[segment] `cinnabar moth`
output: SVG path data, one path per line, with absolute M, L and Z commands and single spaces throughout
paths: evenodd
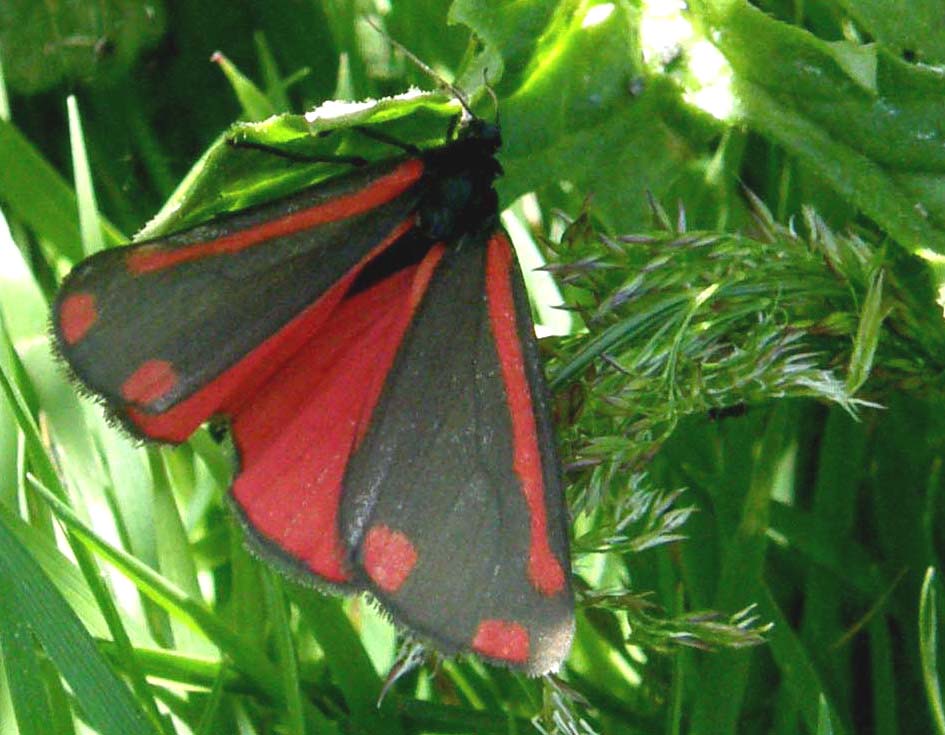
M 63 283 L 54 308 L 54 329 L 59 351 L 79 378 L 134 435 L 179 443 L 212 416 L 228 418 L 240 463 L 230 494 L 257 551 L 288 569 L 338 589 L 370 592 L 396 622 L 446 654 L 467 651 L 534 674 L 556 670 L 569 650 L 573 627 L 566 512 L 545 387 L 526 292 L 513 250 L 499 223 L 493 181 L 498 175 L 499 127 L 473 117 L 442 147 L 366 165 L 283 199 L 234 213 L 176 234 L 98 253 L 77 265 Z

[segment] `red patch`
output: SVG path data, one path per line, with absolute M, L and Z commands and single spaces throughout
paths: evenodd
M 72 345 L 84 338 L 90 328 L 94 325 L 98 318 L 96 300 L 93 294 L 80 292 L 71 295 L 64 299 L 60 305 L 59 326 L 64 339 L 68 344 Z
M 143 363 L 123 384 L 121 389 L 122 395 L 129 402 L 141 405 L 147 405 L 167 394 L 177 383 L 178 377 L 171 363 L 163 360 L 150 360 Z
M 377 586 L 386 592 L 393 593 L 399 589 L 409 576 L 413 569 L 417 560 L 417 551 L 405 534 L 382 525 L 375 525 L 366 534 L 363 545 L 364 555 L 364 568 Z
M 514 469 L 520 480 L 530 519 L 530 545 L 528 574 L 531 584 L 542 594 L 548 596 L 561 592 L 565 587 L 565 575 L 561 565 L 550 549 L 547 531 L 543 471 L 534 412 L 517 330 L 515 307 L 510 279 L 513 254 L 510 244 L 504 236 L 497 234 L 489 241 L 487 264 L 487 292 L 490 318 L 502 372 L 513 429 Z
M 161 270 L 186 262 L 239 251 L 279 237 L 283 237 L 320 225 L 352 217 L 372 210 L 394 199 L 419 180 L 423 173 L 424 165 L 422 159 L 409 159 L 401 164 L 393 171 L 375 181 L 360 191 L 319 204 L 210 241 L 181 246 L 166 246 L 160 243 L 141 246 L 130 252 L 125 264 L 131 273 L 137 274 Z
M 344 563 L 348 551 L 339 535 L 337 517 L 346 465 L 368 425 L 403 336 L 411 320 L 418 290 L 428 281 L 423 263 L 400 271 L 367 290 L 342 301 L 321 328 L 312 327 L 308 341 L 265 383 L 260 383 L 237 403 L 235 394 L 230 410 L 224 404 L 224 413 L 232 413 L 234 437 L 239 450 L 242 470 L 233 484 L 234 497 L 256 530 L 324 579 L 341 583 L 350 581 Z M 431 251 L 424 263 L 439 257 Z
M 488 657 L 512 663 L 522 664 L 528 661 L 530 651 L 529 636 L 525 627 L 518 623 L 494 619 L 482 620 L 478 627 L 472 643 L 473 650 Z
M 441 244 L 435 244 L 414 271 L 404 305 L 397 306 L 399 320 L 394 328 L 395 340 L 394 347 L 399 346 L 401 338 L 412 320 L 416 309 L 425 294 L 436 267 L 445 253 L 445 247 Z M 368 387 L 366 395 L 371 397 L 365 403 L 358 426 L 354 448 L 359 447 L 369 427 L 369 422 L 393 362 L 395 352 L 391 352 L 388 356 L 384 357 L 382 352 L 378 351 L 376 357 L 365 356 L 364 360 L 373 360 L 376 364 L 373 381 Z M 389 341 L 389 331 L 382 332 Z M 374 313 L 383 313 L 380 310 Z
M 403 331 L 398 324 L 414 269 L 407 269 L 344 302 L 332 313 L 331 318 L 273 375 L 232 412 L 234 439 L 239 450 L 241 470 L 234 483 L 233 496 L 258 532 L 329 582 L 344 583 L 350 579 L 345 564 L 346 548 L 340 536 L 337 517 L 345 468 L 356 441 L 357 428 L 368 406 L 373 404 L 382 384 L 374 375 L 392 360 Z

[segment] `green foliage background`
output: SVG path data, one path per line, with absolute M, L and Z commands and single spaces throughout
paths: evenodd
M 940 582 L 945 331 L 937 298 L 945 255 L 945 28 L 937 0 L 693 1 L 678 14 L 692 30 L 655 56 L 653 15 L 672 14 L 678 3 L 581 0 L 346 1 L 79 0 L 71 3 L 6 0 L 0 6 L 0 204 L 9 232 L 0 229 L 0 733 L 104 733 L 521 733 L 945 733 L 937 664 Z M 483 80 L 495 91 L 503 130 L 501 197 L 518 244 L 537 242 L 577 319 L 571 333 L 545 340 L 574 522 L 574 561 L 580 606 L 575 646 L 558 679 L 533 680 L 465 658 L 427 661 L 377 697 L 397 655 L 396 634 L 365 601 L 331 598 L 290 584 L 247 553 L 224 503 L 231 464 L 206 430 L 175 450 L 136 446 L 105 423 L 98 407 L 78 397 L 49 352 L 47 308 L 61 276 L 87 252 L 124 241 L 147 224 L 148 233 L 166 231 L 330 176 L 333 166 L 297 164 L 224 144 L 226 134 L 302 151 L 390 155 L 360 136 L 313 137 L 319 129 L 365 123 L 423 146 L 439 142 L 455 109 L 443 95 L 389 102 L 335 121 L 310 123 L 298 114 L 325 100 L 378 97 L 433 83 L 365 23 L 366 17 L 468 92 L 484 117 L 495 113 Z M 715 49 L 733 106 L 723 120 L 691 104 L 704 86 L 707 47 Z M 559 298 L 535 278 L 538 314 Z M 230 62 L 208 62 L 218 49 Z

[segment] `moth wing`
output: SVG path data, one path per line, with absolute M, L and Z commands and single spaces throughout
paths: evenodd
M 421 268 L 410 264 L 343 301 L 326 324 L 232 414 L 231 429 L 240 465 L 232 489 L 232 498 L 258 551 L 296 576 L 313 574 L 331 586 L 348 587 L 351 582 L 347 561 L 349 550 L 339 533 L 338 515 L 345 469 L 369 422 L 413 311 L 412 298 Z
M 106 406 L 135 433 L 154 439 L 182 441 L 214 413 L 233 412 L 329 318 L 363 268 L 412 229 L 423 167 L 421 159 L 407 159 L 361 169 L 282 200 L 239 212 L 167 237 L 104 251 L 80 263 L 65 280 L 54 307 L 53 326 L 59 350 L 81 382 L 104 399 Z
M 573 595 L 570 588 L 566 513 L 544 385 L 524 284 L 506 235 L 466 236 L 446 251 L 433 249 L 427 261 L 439 257 L 407 328 L 363 437 L 349 459 L 341 488 L 340 527 L 354 583 L 370 591 L 397 621 L 446 652 L 472 651 L 493 661 L 540 674 L 557 668 L 569 649 L 573 628 Z

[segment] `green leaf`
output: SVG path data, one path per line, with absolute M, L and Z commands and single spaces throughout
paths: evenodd
M 868 378 L 871 370 L 881 334 L 882 323 L 888 314 L 888 310 L 882 308 L 883 273 L 879 272 L 872 281 L 864 301 L 850 359 L 846 388 L 852 394 L 857 392 L 864 384 Z
M 945 29 L 941 22 L 941 4 L 936 0 L 840 0 L 837 4 L 845 10 L 868 35 L 900 53 L 908 52 L 920 60 L 931 64 L 945 62 Z
M 11 673 L 6 678 L 6 683 L 21 735 L 40 735 L 49 732 L 49 726 L 53 721 L 51 706 L 39 663 L 35 642 L 26 616 L 17 604 L 18 592 L 13 581 L 5 575 L 0 575 L 0 597 L 5 603 L 0 609 L 0 650 L 3 654 L 4 666 Z
M 286 600 L 281 582 L 267 569 L 262 576 L 264 598 L 267 612 L 272 624 L 279 663 L 279 669 L 282 675 L 282 688 L 286 695 L 287 706 L 285 716 L 287 732 L 291 735 L 305 735 L 305 722 L 303 708 L 303 696 L 300 686 L 297 656 L 292 639 Z
M 893 236 L 900 245 L 912 252 L 924 247 L 939 254 L 945 252 L 945 209 L 929 186 L 930 177 L 937 181 L 945 171 L 945 127 L 935 101 L 945 94 L 945 79 L 938 72 L 903 62 L 881 47 L 866 49 L 825 43 L 805 30 L 775 20 L 742 0 L 704 0 L 693 5 L 733 69 L 733 87 L 743 120 L 787 149 L 826 179 L 831 185 Z
M 419 145 L 439 144 L 451 119 L 459 110 L 457 103 L 441 95 L 408 93 L 402 96 L 348 106 L 332 104 L 305 115 L 278 115 L 261 122 L 236 124 L 213 144 L 193 168 L 164 207 L 139 234 L 140 238 L 151 237 L 205 220 L 214 214 L 269 200 L 349 169 L 349 165 L 329 163 L 302 164 L 277 157 L 270 153 L 238 147 L 240 142 L 266 145 L 312 157 L 327 157 L 350 154 L 353 150 L 367 159 L 391 157 L 391 146 L 367 138 L 351 128 L 355 126 L 377 126 L 379 132 Z M 333 135 L 314 137 L 322 131 L 332 131 Z
M 34 483 L 34 487 L 58 517 L 81 541 L 113 564 L 134 582 L 140 590 L 170 613 L 200 629 L 227 654 L 231 656 L 237 666 L 263 690 L 278 698 L 279 690 L 276 681 L 276 672 L 261 651 L 250 646 L 199 600 L 188 597 L 183 591 L 132 556 L 106 542 L 91 530 L 63 503 L 39 483 Z
M 163 3 L 155 1 L 144 3 L 119 0 L 105 0 L 101 2 L 51 3 L 35 3 L 30 0 L 9 0 L 0 7 L 0 49 L 10 86 L 21 91 L 33 93 L 44 90 L 64 80 L 74 82 L 96 76 L 107 78 L 126 73 L 144 47 L 153 44 L 163 31 L 164 21 Z
M 222 53 L 216 52 L 211 59 L 219 65 L 225 75 L 242 107 L 244 116 L 250 120 L 262 120 L 275 113 L 276 107 L 258 87 L 246 76 Z
M 933 723 L 938 734 L 945 734 L 945 707 L 943 703 L 938 663 L 938 618 L 935 582 L 935 569 L 929 568 L 926 572 L 920 593 L 919 610 L 919 650 L 922 663 L 923 681 Z
M 819 702 L 818 718 L 816 735 L 834 735 L 834 729 L 832 725 L 830 711 L 825 697 L 821 694 Z
M 70 95 L 67 100 L 70 136 L 70 146 L 72 153 L 74 175 L 83 248 L 83 254 L 87 256 L 102 249 L 104 245 L 102 232 L 98 216 L 98 211 L 84 139 L 78 105 L 76 98 Z
M 93 640 L 39 567 L 11 533 L 0 515 L 0 577 L 4 578 L 3 599 L 7 602 L 0 611 L 0 615 L 28 621 L 29 628 L 74 693 L 78 706 L 91 726 L 104 735 L 130 735 L 155 733 L 143 710 L 131 695 L 123 681 L 111 670 L 97 649 Z
M 796 711 L 809 730 L 816 732 L 821 718 L 822 702 L 827 693 L 825 687 L 810 651 L 792 629 L 790 622 L 779 608 L 772 596 L 771 590 L 765 589 L 759 600 L 759 613 L 773 623 L 770 635 L 772 655 L 784 680 L 785 694 L 782 698 L 785 704 Z M 832 726 L 836 735 L 842 735 L 844 731 L 835 720 Z
M 9 207 L 8 213 L 23 221 L 42 237 L 49 240 L 62 255 L 75 262 L 82 257 L 82 240 L 78 220 L 76 196 L 62 177 L 41 155 L 13 124 L 0 119 L 0 160 L 5 162 L 0 168 L 0 189 L 3 193 L 3 203 Z M 106 223 L 106 237 L 112 245 L 123 240 L 119 232 Z
M 91 634 L 99 638 L 108 637 L 108 629 L 92 595 L 75 565 L 68 560 L 55 545 L 55 541 L 13 513 L 6 507 L 0 507 L 0 513 L 8 529 L 42 569 L 60 594 L 82 621 Z M 134 637 L 139 640 L 146 640 L 148 636 L 142 631 L 138 631 Z
M 289 594 L 310 626 L 317 642 L 325 653 L 334 678 L 343 693 L 355 724 L 366 732 L 382 732 L 395 734 L 401 732 L 391 699 L 380 700 L 381 681 L 371 664 L 370 659 L 338 600 L 328 599 L 312 590 L 296 587 Z
M 754 450 L 755 462 L 751 469 L 751 480 L 742 504 L 737 528 L 724 548 L 718 590 L 712 607 L 723 610 L 738 610 L 755 601 L 763 586 L 762 571 L 766 551 L 771 498 L 780 474 L 786 471 L 784 455 L 791 450 L 792 438 L 790 432 L 792 414 L 788 403 L 774 409 Z M 749 660 L 747 651 L 725 651 L 707 661 L 703 670 L 705 681 L 694 704 L 693 729 L 697 731 L 711 729 L 717 732 L 734 732 L 747 678 Z

